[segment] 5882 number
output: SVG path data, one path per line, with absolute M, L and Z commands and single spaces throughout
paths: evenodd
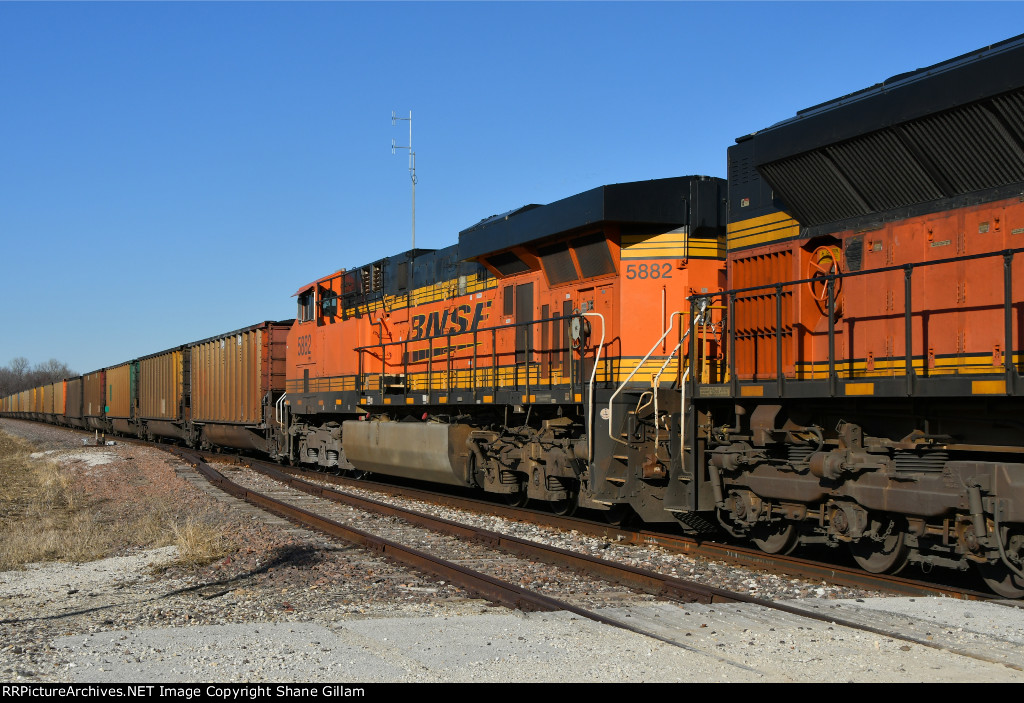
M 306 356 L 311 355 L 311 335 L 303 335 L 298 337 L 297 342 L 298 349 L 297 354 L 299 356 Z
M 637 264 L 628 264 L 626 268 L 626 278 L 630 280 L 638 279 L 642 280 L 647 279 L 664 279 L 671 278 L 672 267 L 670 263 L 641 263 Z

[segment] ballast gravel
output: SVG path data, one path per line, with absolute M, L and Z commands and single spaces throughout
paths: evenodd
M 767 682 L 1024 681 L 1024 655 L 1018 654 L 1024 629 L 1024 611 L 1007 605 L 928 598 L 838 598 L 826 589 L 799 589 L 811 596 L 790 602 L 842 619 L 883 623 L 892 632 L 907 631 L 934 647 L 749 606 L 642 603 L 607 608 L 607 614 L 656 633 L 660 639 L 606 626 L 566 613 L 523 613 L 493 606 L 446 584 L 359 550 L 260 516 L 242 504 L 207 493 L 186 467 L 174 464 L 157 450 L 120 445 L 102 448 L 106 470 L 151 468 L 181 482 L 180 491 L 196 491 L 237 511 L 238 531 L 247 538 L 238 554 L 202 568 L 175 565 L 175 547 L 138 551 L 84 564 L 48 563 L 0 574 L 0 680 L 7 682 L 250 682 L 254 683 L 491 682 Z M 40 425 L 2 420 L 0 430 L 26 435 L 51 457 L 87 471 L 85 462 L 72 460 L 81 435 Z

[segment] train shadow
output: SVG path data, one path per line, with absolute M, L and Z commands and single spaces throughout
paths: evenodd
M 285 545 L 271 550 L 270 557 L 257 566 L 222 579 L 210 580 L 132 601 L 135 606 L 194 593 L 203 600 L 209 600 L 228 593 L 239 585 L 276 570 L 290 567 L 307 569 L 322 561 L 324 557 L 324 550 L 309 545 Z M 0 625 L 58 620 L 66 618 L 124 608 L 129 603 L 119 602 L 72 610 L 48 615 L 0 619 Z M 111 619 L 102 624 L 115 624 Z

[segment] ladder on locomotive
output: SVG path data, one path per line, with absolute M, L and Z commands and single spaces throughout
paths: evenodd
M 652 346 L 648 352 L 613 393 L 608 402 L 608 435 L 611 440 L 626 447 L 631 446 L 627 440 L 631 435 L 630 428 L 640 419 L 653 416 L 655 428 L 655 459 L 668 463 L 668 458 L 662 455 L 662 449 L 668 449 L 671 441 L 671 425 L 666 416 L 663 427 L 659 407 L 659 389 L 660 379 L 693 331 L 704 322 L 708 304 L 706 300 L 701 300 L 699 312 L 694 316 L 690 327 L 684 331 L 677 343 L 666 357 L 660 369 L 652 376 L 650 390 L 641 392 L 635 408 L 626 412 L 622 420 L 618 438 L 613 434 L 613 405 L 615 400 L 673 330 L 676 318 L 686 314 L 684 311 L 675 311 L 670 317 L 669 326 Z M 680 406 L 685 412 L 685 392 L 690 373 L 690 365 L 686 365 L 679 378 Z M 622 464 L 622 468 L 628 468 L 629 455 L 621 454 L 613 454 L 612 458 Z M 611 482 L 621 484 L 625 482 L 625 476 L 610 476 L 606 478 Z M 681 446 L 685 446 L 685 423 L 680 422 L 680 436 Z M 649 394 L 652 398 L 644 404 L 644 400 Z M 649 408 L 654 408 L 648 413 L 643 412 Z

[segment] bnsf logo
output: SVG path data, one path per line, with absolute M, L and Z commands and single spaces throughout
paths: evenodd
M 412 331 L 409 340 L 413 341 L 428 337 L 444 335 L 449 333 L 454 334 L 476 330 L 484 315 L 485 302 L 476 303 L 475 310 L 469 305 L 461 305 L 450 310 L 438 311 L 427 314 L 416 315 L 411 319 Z M 472 312 L 472 320 L 468 317 Z

